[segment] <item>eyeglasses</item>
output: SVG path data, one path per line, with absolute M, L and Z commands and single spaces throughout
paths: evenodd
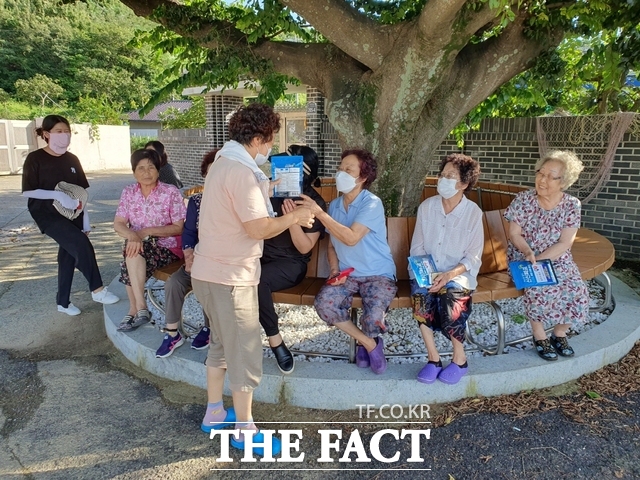
M 550 174 L 546 174 L 542 172 L 540 171 L 542 170 L 536 170 L 536 177 L 547 180 L 548 181 L 557 181 L 562 179 L 564 177 L 560 176 L 553 176 Z
M 441 173 L 439 175 L 438 173 L 438 178 L 444 178 L 446 179 L 459 181 L 461 180 L 454 175 L 455 174 L 445 175 Z

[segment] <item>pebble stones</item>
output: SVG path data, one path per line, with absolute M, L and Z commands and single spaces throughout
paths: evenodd
M 347 335 L 335 328 L 327 326 L 318 316 L 313 307 L 276 304 L 276 311 L 280 318 L 279 322 L 280 332 L 289 348 L 298 350 L 323 352 L 348 355 L 349 343 Z M 415 320 L 410 309 L 391 309 L 386 318 L 388 326 L 387 332 L 383 335 L 386 354 L 425 353 L 425 347 Z M 525 337 L 531 334 L 530 326 L 524 315 L 523 301 L 522 297 L 497 301 L 504 313 L 507 327 L 506 334 L 507 341 Z M 474 304 L 469 326 L 476 341 L 488 344 L 495 344 L 497 340 L 496 319 L 490 306 L 486 304 Z M 610 312 L 590 313 L 587 324 L 573 326 L 569 334 L 579 334 L 606 320 Z M 195 321 L 202 321 L 201 308 L 193 296 L 189 296 L 182 313 Z M 604 289 L 594 280 L 588 282 L 591 306 L 600 304 L 604 296 Z M 339 362 L 344 363 L 348 360 L 333 359 L 303 355 L 296 355 L 296 361 L 322 362 Z M 399 358 L 390 356 L 387 361 L 398 364 L 411 363 L 424 363 L 424 357 Z M 441 333 L 436 333 L 435 338 L 438 349 L 443 351 L 451 349 L 450 343 Z M 506 352 L 514 352 L 533 348 L 532 341 L 526 341 L 506 348 Z M 150 305 L 157 326 L 164 327 L 164 316 Z M 263 332 L 264 357 L 274 357 Z M 159 301 L 164 302 L 164 290 L 157 290 L 155 294 Z M 469 357 L 484 355 L 480 352 L 468 352 Z

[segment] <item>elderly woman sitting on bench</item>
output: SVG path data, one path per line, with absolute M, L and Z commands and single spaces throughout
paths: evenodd
M 377 163 L 372 154 L 364 150 L 347 150 L 342 153 L 342 160 L 336 176 L 336 189 L 343 194 L 331 202 L 327 213 L 309 197 L 303 195 L 303 205 L 308 208 L 325 227 L 330 236 L 327 254 L 330 268 L 330 278 L 317 294 L 314 304 L 321 319 L 330 325 L 334 325 L 360 343 L 356 353 L 356 366 L 363 368 L 370 368 L 377 374 L 383 373 L 387 366 L 381 334 L 386 330 L 385 314 L 397 291 L 395 277 L 396 271 L 387 238 L 384 208 L 380 199 L 367 189 L 377 177 Z M 353 297 L 358 292 L 363 302 L 362 330 L 350 321 L 349 314 Z
M 142 149 L 132 152 L 131 163 L 136 183 L 124 188 L 114 219 L 114 229 L 118 235 L 125 239 L 120 281 L 125 284 L 130 304 L 129 311 L 120 324 L 118 330 L 131 330 L 151 321 L 144 294 L 144 284 L 155 270 L 178 260 L 183 257 L 181 246 L 181 235 L 186 214 L 186 209 L 180 191 L 174 186 L 159 181 L 160 157 L 156 151 L 148 149 Z
M 556 361 L 558 355 L 569 357 L 574 355 L 574 351 L 567 341 L 567 332 L 572 323 L 584 323 L 588 317 L 589 297 L 587 288 L 571 253 L 571 249 L 580 225 L 581 217 L 581 202 L 564 191 L 578 179 L 584 165 L 574 153 L 566 151 L 553 151 L 537 162 L 535 169 L 535 188 L 518 194 L 507 209 L 504 216 L 509 222 L 509 243 L 508 254 L 509 260 L 527 260 L 533 263 L 543 260 L 551 260 L 559 283 L 555 285 L 540 286 L 524 289 L 524 301 L 525 313 L 531 324 L 535 347 L 539 356 L 548 361 Z M 547 320 L 553 324 L 553 333 L 548 340 L 544 325 Z
M 479 272 L 484 242 L 482 212 L 478 206 L 464 196 L 464 192 L 473 189 L 479 177 L 480 171 L 478 162 L 470 157 L 462 154 L 451 154 L 441 162 L 437 186 L 438 195 L 427 199 L 419 206 L 410 252 L 411 256 L 431 255 L 437 271 L 430 287 L 420 287 L 411 271 L 411 297 L 414 317 L 417 321 L 428 353 L 428 362 L 418 374 L 417 381 L 428 384 L 433 383 L 437 379 L 448 384 L 457 384 L 468 369 L 463 345 L 467 319 L 471 313 L 472 293 L 477 287 L 477 276 Z M 439 354 L 435 344 L 433 331 L 440 331 L 453 343 L 453 360 L 443 369 Z

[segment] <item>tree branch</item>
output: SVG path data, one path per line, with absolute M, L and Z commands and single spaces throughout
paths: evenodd
M 544 51 L 560 43 L 563 33 L 560 28 L 553 30 L 543 39 L 528 38 L 522 33 L 527 14 L 523 12 L 498 36 L 478 44 L 469 44 L 460 52 L 447 76 L 448 80 L 443 81 L 437 89 L 421 115 L 421 119 L 432 124 L 432 128 L 439 127 L 447 130 L 444 135 L 460 121 L 465 115 L 493 93 L 496 89 L 516 75 L 531 67 L 535 59 Z
M 390 36 L 396 29 L 381 25 L 363 15 L 342 0 L 281 0 L 283 4 L 287 6 L 301 16 L 326 38 L 347 54 L 373 70 L 380 66 L 384 58 L 393 46 L 393 40 Z
M 483 28 L 496 26 L 499 22 L 498 15 L 499 12 L 490 8 L 488 0 L 477 12 L 469 13 L 470 17 L 467 23 L 465 24 L 463 29 L 460 33 L 460 38 L 464 40 L 465 42 Z
M 258 57 L 271 60 L 276 71 L 298 78 L 303 82 L 317 87 L 327 95 L 339 81 L 359 81 L 362 75 L 367 71 L 366 67 L 330 44 L 315 44 L 291 42 L 276 42 L 264 40 L 255 44 L 249 44 L 246 35 L 229 22 L 206 19 L 193 18 L 186 14 L 188 8 L 171 0 L 121 0 L 139 16 L 150 17 L 156 9 L 161 8 L 168 12 L 156 20 L 173 31 L 185 37 L 193 39 L 202 47 L 212 49 L 223 46 L 245 49 Z
M 254 48 L 253 52 L 262 58 L 270 60 L 278 72 L 295 77 L 305 84 L 311 85 L 321 90 L 326 97 L 331 97 L 337 85 L 344 85 L 359 82 L 364 74 L 369 71 L 367 67 L 361 64 L 331 44 L 307 44 L 291 42 L 267 42 Z
M 419 17 L 418 24 L 419 28 L 424 35 L 430 37 L 437 37 L 437 32 L 441 32 L 442 35 L 449 37 L 451 36 L 451 28 L 461 9 L 467 0 L 429 0 L 424 7 Z
M 245 34 L 240 31 L 231 23 L 221 20 L 194 18 L 188 15 L 188 7 L 171 0 L 120 0 L 126 5 L 133 10 L 136 15 L 147 18 L 151 17 L 154 11 L 161 7 L 167 12 L 159 18 L 153 20 L 183 36 L 194 39 L 203 47 L 213 49 L 222 45 L 238 45 L 249 46 Z

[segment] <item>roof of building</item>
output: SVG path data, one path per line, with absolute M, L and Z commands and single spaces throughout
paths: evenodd
M 148 113 L 145 116 L 141 118 L 138 111 L 129 112 L 127 115 L 129 121 L 160 121 L 159 115 L 170 108 L 175 108 L 181 111 L 189 109 L 192 105 L 192 100 L 175 100 L 158 104 Z
M 219 86 L 211 89 L 209 89 L 205 86 L 190 87 L 186 88 L 182 91 L 182 95 L 208 95 L 206 94 L 235 96 L 248 97 L 254 97 L 257 95 L 256 91 L 248 87 L 249 82 L 241 80 L 236 87 L 228 88 Z M 302 84 L 298 85 L 288 84 L 285 93 L 289 94 L 300 93 L 306 93 L 306 85 Z M 262 89 L 259 82 L 251 82 L 252 85 L 256 85 L 258 90 Z

